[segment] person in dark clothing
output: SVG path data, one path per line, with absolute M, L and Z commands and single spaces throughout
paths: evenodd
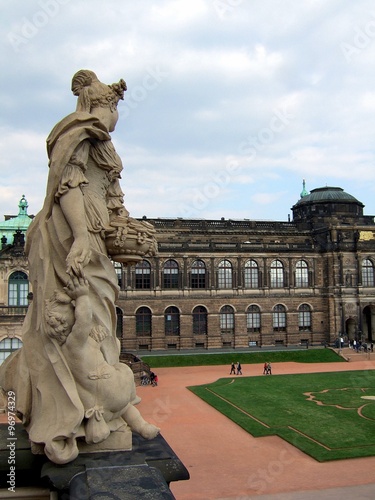
M 158 385 L 158 379 L 157 375 L 153 372 L 151 372 L 150 375 L 151 385 L 154 387 Z

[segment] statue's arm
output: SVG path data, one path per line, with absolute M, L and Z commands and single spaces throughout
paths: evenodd
M 60 197 L 60 205 L 66 219 L 71 229 L 74 241 L 66 260 L 67 266 L 67 273 L 70 275 L 83 276 L 83 268 L 89 263 L 91 254 L 89 242 L 88 230 L 86 224 L 83 196 L 82 192 L 79 186 L 70 189 Z
M 75 314 L 75 321 L 70 335 L 73 341 L 81 345 L 88 339 L 90 333 L 91 325 L 91 318 L 92 316 L 90 303 L 89 298 L 86 294 L 76 299 Z
M 74 277 L 70 279 L 65 288 L 66 293 L 75 301 L 75 306 L 74 311 L 75 317 L 75 321 L 68 339 L 71 345 L 77 342 L 81 346 L 88 339 L 92 325 L 91 321 L 92 319 L 92 309 L 89 296 L 89 286 L 87 281 L 83 278 L 78 278 L 74 276 Z
M 81 186 L 87 184 L 87 180 L 85 174 L 89 150 L 89 141 L 84 141 L 77 148 L 65 168 L 56 194 L 54 199 L 59 203 L 65 217 L 71 229 L 74 241 L 66 260 L 67 266 L 67 273 L 71 276 L 83 276 L 83 268 L 88 264 L 91 254 L 89 244 L 89 240 L 88 231 L 86 223 L 85 210 Z

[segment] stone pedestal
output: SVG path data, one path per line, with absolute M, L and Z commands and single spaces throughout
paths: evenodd
M 27 435 L 21 424 L 17 424 L 15 436 L 9 437 L 7 424 L 0 426 L 0 498 L 14 498 L 15 494 L 7 489 L 13 484 L 7 482 L 12 478 L 15 482 L 15 491 L 28 491 L 29 495 L 22 498 L 37 498 L 34 493 L 43 489 L 57 492 L 57 498 L 62 500 L 88 500 L 92 498 L 127 500 L 146 498 L 157 500 L 174 498 L 169 488 L 169 484 L 174 481 L 190 479 L 188 471 L 161 435 L 150 441 L 144 439 L 137 434 L 133 434 L 133 447 L 132 451 L 111 452 L 82 453 L 73 461 L 64 465 L 57 465 L 49 461 L 45 455 L 32 455 Z M 15 452 L 11 451 L 15 445 Z

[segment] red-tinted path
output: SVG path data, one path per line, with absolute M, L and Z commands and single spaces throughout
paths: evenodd
M 148 386 L 136 389 L 143 400 L 138 407 L 145 418 L 161 427 L 162 434 L 190 472 L 191 480 L 172 483 L 171 488 L 177 500 L 248 500 L 255 498 L 278 500 L 318 500 L 375 499 L 375 457 L 319 463 L 284 441 L 277 437 L 254 438 L 238 426 L 190 392 L 185 386 L 207 383 L 229 375 L 229 367 L 225 366 L 210 367 L 168 368 L 155 370 L 159 377 L 159 385 L 155 388 Z M 341 371 L 350 385 L 350 375 L 344 371 L 375 369 L 375 359 L 369 360 L 366 356 L 353 354 L 350 363 L 312 364 L 289 363 L 273 364 L 273 376 L 280 374 Z M 243 376 L 262 375 L 263 365 L 243 365 Z

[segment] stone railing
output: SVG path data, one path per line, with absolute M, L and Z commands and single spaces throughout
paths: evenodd
M 5 316 L 25 316 L 27 312 L 28 308 L 27 306 L 0 306 L 0 317 Z

